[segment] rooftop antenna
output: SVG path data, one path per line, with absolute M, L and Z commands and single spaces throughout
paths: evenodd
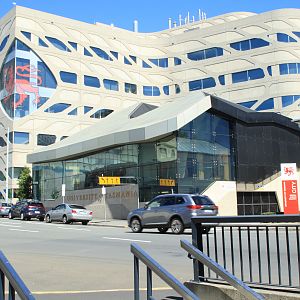
M 187 16 L 187 23 L 190 23 L 190 13 L 188 11 Z
M 182 24 L 182 20 L 183 22 L 182 17 L 182 16 L 183 15 L 179 14 L 179 26 L 183 25 Z
M 207 19 L 206 14 L 205 12 L 204 14 L 204 19 L 206 20 Z
M 175 27 L 177 27 L 177 24 L 175 20 L 173 23 L 174 28 Z
M 195 21 L 195 16 L 192 16 L 192 23 L 196 22 Z
M 12 2 L 12 5 L 16 6 L 17 3 L 16 2 Z
M 198 18 L 200 22 L 201 20 L 201 9 L 198 9 Z
M 170 30 L 172 27 L 172 19 L 170 18 L 168 20 L 168 24 Z

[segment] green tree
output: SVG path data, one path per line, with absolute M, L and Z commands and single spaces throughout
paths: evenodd
M 29 168 L 27 167 L 25 167 L 20 174 L 18 184 L 19 182 L 18 195 L 19 199 L 32 199 L 32 181 L 31 172 Z

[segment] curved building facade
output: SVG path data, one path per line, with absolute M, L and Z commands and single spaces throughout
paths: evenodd
M 300 93 L 300 9 L 287 9 L 263 13 L 258 15 L 244 12 L 232 13 L 154 33 L 137 33 L 102 24 L 89 24 L 17 6 L 0 20 L 0 99 L 1 103 L 0 128 L 0 188 L 3 196 L 7 179 L 6 164 L 8 151 L 8 181 L 10 190 L 17 187 L 17 178 L 20 171 L 27 164 L 26 155 L 43 147 L 53 144 L 82 130 L 98 122 L 110 114 L 141 102 L 157 106 L 191 95 L 200 90 L 252 109 L 256 111 L 276 112 L 296 120 L 300 117 L 299 105 Z M 7 152 L 8 134 L 10 142 Z

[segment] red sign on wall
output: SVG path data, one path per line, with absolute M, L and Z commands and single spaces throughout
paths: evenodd
M 296 164 L 281 164 L 282 189 L 283 195 L 284 214 L 298 214 L 299 212 L 298 195 L 298 183 L 297 176 L 298 178 Z

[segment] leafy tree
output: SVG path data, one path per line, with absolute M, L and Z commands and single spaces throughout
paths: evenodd
M 19 182 L 18 180 L 19 185 L 18 194 L 19 199 L 32 199 L 32 181 L 31 172 L 29 168 L 27 167 L 25 167 L 22 171 L 19 177 Z

